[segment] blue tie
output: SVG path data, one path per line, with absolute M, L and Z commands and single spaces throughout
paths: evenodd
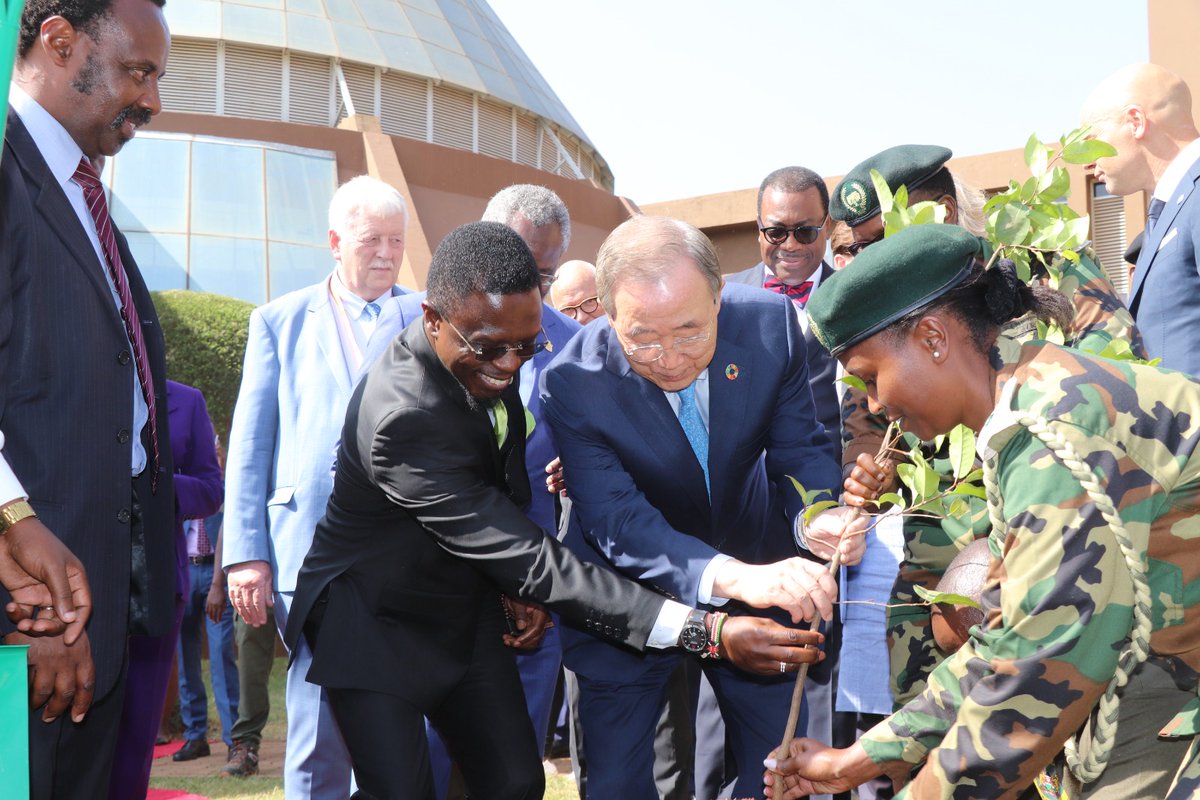
M 678 418 L 684 433 L 704 473 L 706 488 L 711 495 L 708 462 L 709 435 L 700 416 L 695 397 L 695 383 L 678 392 L 680 403 Z
M 380 305 L 374 302 L 367 302 L 364 307 L 364 313 L 371 322 L 377 320 L 381 312 L 381 308 Z
M 1157 222 L 1165 205 L 1164 201 L 1157 198 L 1153 198 L 1148 209 L 1146 231 L 1148 237 Z

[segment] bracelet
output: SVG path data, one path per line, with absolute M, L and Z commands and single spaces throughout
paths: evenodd
M 19 499 L 0 508 L 0 534 L 4 533 L 14 525 L 24 519 L 31 517 L 36 517 L 36 513 L 26 499 Z
M 724 612 L 712 612 L 711 617 L 711 626 L 709 629 L 709 643 L 706 648 L 701 657 L 705 659 L 717 660 L 721 660 L 720 647 L 721 634 L 724 622 L 727 618 L 728 614 Z

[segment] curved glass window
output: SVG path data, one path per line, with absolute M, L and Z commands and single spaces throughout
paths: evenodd
M 113 217 L 125 235 L 150 290 L 185 289 L 225 294 L 259 304 L 320 280 L 334 268 L 328 245 L 327 207 L 338 183 L 334 153 L 268 143 L 171 133 L 143 132 L 105 165 L 104 179 L 110 189 Z

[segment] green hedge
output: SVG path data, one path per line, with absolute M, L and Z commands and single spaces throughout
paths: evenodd
M 255 306 L 248 302 L 216 294 L 179 290 L 151 293 L 166 339 L 167 376 L 172 380 L 193 386 L 203 392 L 213 424 L 223 443 L 228 443 L 233 410 L 240 384 L 250 314 Z

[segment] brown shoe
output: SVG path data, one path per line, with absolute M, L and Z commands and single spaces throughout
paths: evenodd
M 229 752 L 229 756 L 226 764 L 219 773 L 219 777 L 249 777 L 257 774 L 259 770 L 258 765 L 259 760 L 258 751 L 258 745 L 243 741 L 235 742 Z

